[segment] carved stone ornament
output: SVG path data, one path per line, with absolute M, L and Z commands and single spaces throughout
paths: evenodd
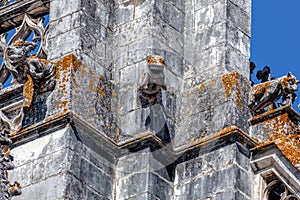
M 264 191 L 264 200 L 299 200 L 299 199 L 296 195 L 291 193 L 288 189 L 284 183 L 279 180 L 275 180 L 267 184 L 267 185 Z
M 21 187 L 19 183 L 15 182 L 14 184 L 10 184 L 8 180 L 8 175 L 7 170 L 11 170 L 15 168 L 12 162 L 13 158 L 10 154 L 10 149 L 9 145 L 13 142 L 8 138 L 9 134 L 9 133 L 5 131 L 1 131 L 0 136 L 0 182 L 0 200 L 10 200 L 12 196 L 20 195 L 21 193 Z
M 167 123 L 167 117 L 166 110 L 162 102 L 162 90 L 167 90 L 164 81 L 164 69 L 165 65 L 163 57 L 156 55 L 151 55 L 147 57 L 147 71 L 143 73 L 141 85 L 138 92 L 142 106 L 148 114 L 145 118 L 145 128 L 151 131 L 156 134 L 159 138 L 163 140 L 164 143 L 169 143 L 171 140 L 169 130 Z
M 45 29 L 43 26 L 43 18 L 33 19 L 27 15 L 25 15 L 22 25 L 16 29 L 16 33 L 12 37 L 6 45 L 6 40 L 7 34 L 0 35 L 0 57 L 4 57 L 4 61 L 0 69 L 0 83 L 3 84 L 7 80 L 11 72 L 16 80 L 20 83 L 24 83 L 26 78 L 25 74 L 29 71 L 30 62 L 28 58 L 28 53 L 35 49 L 39 41 L 40 45 L 35 58 L 43 59 L 47 59 L 47 45 L 46 43 L 48 35 L 48 25 Z M 35 33 L 31 42 L 26 41 L 32 32 Z
M 0 0 L 0 7 L 2 7 L 6 5 L 9 1 L 10 0 Z
M 54 89 L 56 81 L 55 76 L 55 66 L 50 61 L 46 60 L 47 56 L 47 43 L 46 45 L 48 25 L 45 29 L 43 26 L 43 18 L 33 19 L 27 15 L 25 15 L 22 25 L 16 29 L 16 33 L 12 37 L 6 45 L 6 40 L 7 34 L 2 34 L 0 37 L 0 57 L 3 57 L 3 62 L 0 71 L 0 84 L 5 83 L 10 75 L 11 73 L 13 77 L 11 84 L 24 84 L 23 94 L 24 98 L 23 106 L 19 106 L 19 111 L 14 111 L 15 113 L 13 117 L 7 117 L 8 113 L 2 109 L 0 109 L 0 128 L 10 133 L 17 131 L 21 129 L 24 115 L 24 107 L 30 108 L 31 104 L 38 95 L 45 93 Z M 39 47 L 36 53 L 33 57 L 28 55 L 37 48 L 39 43 Z M 33 33 L 33 37 L 32 41 L 27 41 L 28 37 Z M 35 109 L 31 109 L 27 109 L 27 113 Z
M 164 66 L 165 68 L 164 60 L 161 56 L 153 55 L 147 57 L 148 64 L 147 67 L 147 71 L 143 74 L 141 86 L 139 88 L 139 95 L 141 100 L 142 106 L 142 107 L 146 107 L 150 105 L 159 104 L 161 103 L 161 89 L 165 90 L 166 88 L 165 84 L 164 83 Z
M 276 108 L 275 102 L 281 98 L 282 101 L 278 103 L 278 106 L 287 106 L 287 105 L 291 106 L 294 102 L 297 96 L 295 93 L 298 88 L 297 84 L 300 82 L 290 73 L 287 74 L 287 75 L 280 78 L 275 79 L 264 82 L 256 85 L 252 88 L 249 107 L 250 107 L 252 111 L 256 114 L 259 114 L 268 111 L 268 110 Z

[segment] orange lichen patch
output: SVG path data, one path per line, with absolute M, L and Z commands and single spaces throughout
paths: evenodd
M 63 90 L 66 90 L 66 85 L 64 84 L 60 85 L 59 84 L 59 88 Z
M 292 164 L 296 166 L 300 164 L 300 134 L 296 134 L 298 133 L 298 124 L 295 123 L 290 120 L 288 112 L 273 118 L 266 121 L 265 129 L 270 133 L 268 136 L 269 141 L 261 143 L 255 148 L 259 148 L 268 144 L 274 142 L 278 148 L 282 151 L 286 158 L 290 160 Z
M 267 120 L 266 121 L 265 128 L 271 130 L 271 132 L 272 134 L 268 136 L 270 141 L 275 140 L 282 137 L 285 137 L 297 131 L 298 125 L 294 123 L 290 120 L 289 115 L 288 113 L 284 113 L 274 118 Z
M 18 46 L 23 46 L 25 42 L 24 40 L 19 40 L 13 43 L 15 44 L 13 45 Z
M 156 64 L 156 60 L 155 57 L 151 56 L 149 56 L 147 57 L 148 61 L 148 64 Z
M 203 90 L 204 90 L 209 86 L 215 86 L 216 85 L 216 81 L 214 80 L 210 80 L 209 82 L 201 84 L 199 87 L 198 91 L 197 92 L 199 96 Z
M 77 60 L 76 56 L 72 54 L 71 54 L 64 57 L 60 60 L 55 63 L 56 73 L 56 78 L 59 79 L 60 79 L 61 72 L 64 71 L 70 72 L 72 71 L 77 72 L 77 71 L 82 65 L 82 63 L 81 62 Z M 64 78 L 63 82 L 68 81 L 66 78 L 66 74 L 63 78 Z
M 27 58 L 29 59 L 39 59 L 36 55 L 32 55 Z
M 288 88 L 290 86 L 290 82 L 293 82 L 295 85 L 297 82 L 297 81 L 296 77 L 292 76 L 285 76 L 280 80 L 282 87 L 283 85 L 283 89 Z
M 248 138 L 248 141 L 255 145 L 257 144 L 257 142 L 251 138 L 244 132 L 236 126 L 229 126 L 231 127 L 227 127 L 216 133 L 214 133 L 206 137 L 194 140 L 192 140 L 191 145 L 187 146 L 182 149 L 175 150 L 178 152 L 184 151 L 188 151 L 190 149 L 196 148 L 208 143 L 211 141 L 217 140 L 233 133 L 238 133 L 242 135 L 244 135 L 244 137 Z
M 226 74 L 222 76 L 222 84 L 225 91 L 225 98 L 227 98 L 232 94 L 234 87 L 236 90 L 236 105 L 240 108 L 242 108 L 242 104 L 241 102 L 242 98 L 240 86 L 239 87 L 239 82 L 238 82 L 241 77 L 241 75 L 237 72 L 235 71 L 229 74 Z
M 61 102 L 59 106 L 60 110 L 62 108 L 66 108 L 69 102 L 68 100 L 65 100 Z
M 164 59 L 163 58 L 159 58 L 159 63 L 163 65 L 164 65 Z
M 270 82 L 266 82 L 258 84 L 253 87 L 253 91 L 251 97 L 252 99 L 256 98 L 254 97 L 263 93 L 263 95 L 266 95 L 268 91 L 269 85 L 270 87 Z
M 284 137 L 278 138 L 275 142 L 275 143 L 277 146 L 282 152 L 291 162 L 293 164 L 296 166 L 300 164 L 300 135 L 298 134 L 291 134 L 289 135 Z M 300 170 L 300 166 L 298 169 Z
M 164 65 L 164 58 L 160 57 L 160 56 L 151 55 L 147 57 L 148 64 L 152 65 L 157 64 Z
M 34 87 L 33 81 L 30 75 L 28 73 L 27 75 L 27 80 L 24 85 L 23 91 L 23 95 L 25 98 L 25 100 L 23 104 L 24 107 L 30 107 L 31 104 L 33 99 Z
M 82 65 L 82 63 L 78 61 L 75 55 L 71 54 L 68 55 L 64 57 L 60 60 L 56 62 L 56 64 L 59 68 L 61 70 L 70 70 L 71 66 L 75 72 L 79 69 L 78 68 Z

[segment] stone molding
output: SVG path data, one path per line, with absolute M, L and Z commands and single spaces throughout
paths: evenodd
M 300 185 L 300 175 L 298 170 L 291 163 L 282 153 L 278 147 L 273 142 L 261 147 L 256 147 L 251 150 L 251 159 L 250 164 L 255 176 L 259 176 L 266 177 L 271 173 L 275 174 L 288 188 L 291 192 L 295 193 L 295 192 L 299 191 Z M 296 193 L 297 197 L 300 198 L 300 193 Z

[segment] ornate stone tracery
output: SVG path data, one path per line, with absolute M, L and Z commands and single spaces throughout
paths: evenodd
M 267 185 L 264 191 L 264 200 L 299 200 L 299 198 L 294 194 L 292 194 L 287 187 L 283 182 L 277 179 L 276 179 L 267 184 Z

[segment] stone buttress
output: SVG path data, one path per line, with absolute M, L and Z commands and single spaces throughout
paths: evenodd
M 297 174 L 298 154 L 291 154 L 283 141 L 292 142 L 298 133 L 298 122 L 300 118 L 290 107 L 295 98 L 297 80 L 292 74 L 253 87 L 249 75 L 254 71 L 249 69 L 251 24 L 251 0 L 73 0 L 28 0 L 11 3 L 0 1 L 0 55 L 2 65 L 0 72 L 0 81 L 4 86 L 11 77 L 11 86 L 0 90 L 0 132 L 10 138 L 15 168 L 9 171 L 9 179 L 17 181 L 15 192 L 14 200 L 41 199 L 57 200 L 68 199 L 101 199 L 118 200 L 151 199 L 172 200 L 195 199 L 235 200 L 266 199 L 279 184 L 284 184 L 286 199 L 299 198 L 298 183 L 300 179 Z M 271 107 L 279 98 L 283 99 L 280 108 Z M 18 27 L 11 38 L 3 33 Z M 272 162 L 278 163 L 272 171 L 268 171 Z M 293 147 L 298 145 L 289 143 Z

